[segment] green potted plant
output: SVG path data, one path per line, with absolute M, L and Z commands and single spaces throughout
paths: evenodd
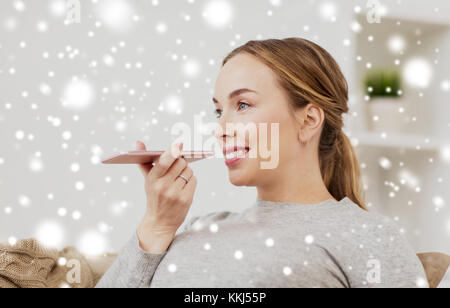
M 404 111 L 404 106 L 402 98 L 403 94 L 401 73 L 397 70 L 393 68 L 382 68 L 372 70 L 365 75 L 364 84 L 366 97 L 368 98 L 369 121 L 371 130 L 379 132 L 400 131 L 403 125 L 402 107 Z

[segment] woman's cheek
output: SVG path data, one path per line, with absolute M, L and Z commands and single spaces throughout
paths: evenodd
M 253 122 L 256 133 L 247 132 L 248 139 L 247 142 L 251 149 L 255 151 L 252 155 L 256 155 L 257 158 L 260 159 L 261 151 L 265 152 L 268 151 L 273 143 L 273 137 L 276 137 L 275 141 L 278 140 L 278 136 L 273 136 L 272 129 L 272 122 L 273 118 L 269 116 L 265 115 L 260 115 L 252 118 L 251 124 Z M 254 138 L 254 140 L 250 140 L 250 138 Z

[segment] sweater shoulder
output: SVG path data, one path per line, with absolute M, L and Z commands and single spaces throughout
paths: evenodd
M 348 218 L 346 223 L 362 225 L 369 227 L 375 227 L 381 229 L 385 226 L 391 230 L 399 230 L 394 220 L 387 216 L 370 210 L 365 210 L 359 207 L 357 204 L 350 200 L 349 199 L 345 205 L 347 209 L 341 214 Z
M 336 207 L 333 212 L 326 217 L 322 217 L 322 223 L 327 225 L 336 232 L 343 233 L 347 233 L 355 240 L 357 240 L 363 243 L 384 241 L 388 241 L 394 238 L 403 238 L 404 236 L 403 231 L 396 221 L 388 216 L 369 209 L 368 211 L 361 208 L 356 204 L 351 201 L 345 203 L 342 207 Z

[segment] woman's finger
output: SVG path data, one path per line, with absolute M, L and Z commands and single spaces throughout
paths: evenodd
M 158 160 L 155 166 L 152 168 L 151 177 L 156 178 L 160 178 L 164 176 L 169 170 L 174 162 L 177 161 L 177 160 L 181 153 L 183 146 L 182 142 L 178 147 L 177 144 L 172 144 L 169 150 L 168 150 L 161 155 Z
M 191 204 L 193 200 L 195 191 L 197 184 L 197 179 L 195 175 L 193 175 L 189 181 L 184 187 L 182 190 L 182 193 L 187 195 L 186 196 L 189 198 L 189 204 Z
M 169 183 L 173 183 L 177 178 L 183 171 L 188 165 L 187 161 L 184 158 L 180 157 L 172 164 L 172 165 L 165 175 L 166 178 Z
M 151 164 L 139 164 L 138 166 L 140 170 L 144 177 L 146 177 L 152 168 L 154 166 L 150 163 Z M 142 151 L 146 151 L 146 147 L 144 143 L 140 141 L 137 141 L 136 146 L 136 150 Z
M 176 188 L 180 190 L 184 189 L 185 185 L 187 185 L 187 182 L 182 178 L 178 176 L 177 176 L 174 184 Z M 193 175 L 193 171 L 190 167 L 186 166 L 186 168 L 179 174 L 182 175 L 189 181 Z

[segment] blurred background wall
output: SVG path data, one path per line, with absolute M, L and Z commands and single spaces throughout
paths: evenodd
M 79 9 L 65 5 L 79 2 L 60 0 L 2 0 L 0 7 L 0 241 L 12 243 L 19 238 L 37 237 L 49 246 L 62 247 L 73 244 L 89 255 L 118 250 L 134 231 L 142 216 L 145 206 L 144 181 L 137 167 L 102 165 L 100 160 L 115 153 L 134 149 L 136 140 L 145 141 L 149 149 L 166 149 L 176 137 L 171 134 L 171 126 L 179 121 L 194 126 L 194 116 L 202 115 L 204 123 L 216 121 L 211 100 L 215 82 L 223 58 L 233 49 L 252 39 L 301 37 L 314 41 L 328 50 L 340 64 L 350 86 L 349 114 L 345 118 L 345 129 L 356 148 L 363 172 L 367 203 L 371 211 L 380 212 L 395 220 L 417 251 L 438 251 L 450 253 L 450 10 L 450 2 L 443 0 L 369 0 L 248 0 L 244 1 L 222 0 L 99 0 L 81 1 Z M 229 183 L 227 169 L 222 159 L 212 158 L 191 165 L 199 180 L 197 191 L 188 217 L 222 210 L 241 211 L 255 202 L 256 190 L 250 187 L 235 187 Z

